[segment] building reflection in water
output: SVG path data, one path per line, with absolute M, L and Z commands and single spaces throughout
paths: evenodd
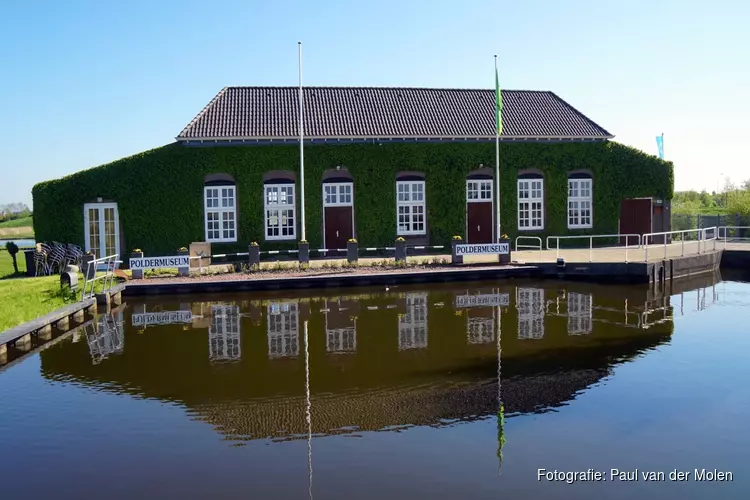
M 267 322 L 268 354 L 270 358 L 274 358 L 295 357 L 299 355 L 299 303 L 296 301 L 272 301 L 267 307 Z
M 96 320 L 84 325 L 84 331 L 88 345 L 93 365 L 98 364 L 110 356 L 123 353 L 125 336 L 124 336 L 123 313 L 120 309 L 119 311 L 100 315 Z
M 525 288 L 518 287 L 516 290 L 516 307 L 518 314 L 518 339 L 542 339 L 544 336 L 544 317 L 545 315 L 544 288 Z
M 222 305 L 211 305 L 211 321 L 208 332 L 209 342 L 209 359 L 213 362 L 229 362 L 241 360 L 240 310 L 238 306 L 234 305 Z
M 428 293 L 407 293 L 405 297 L 406 312 L 398 316 L 399 346 L 399 350 L 426 348 L 428 343 L 427 304 Z
M 592 302 L 593 298 L 591 294 L 587 294 L 574 292 L 570 292 L 567 296 L 567 330 L 569 335 L 579 335 L 590 334 L 593 328 L 592 323 Z
M 351 307 L 344 305 L 340 299 L 333 301 L 325 301 L 324 315 L 325 319 L 326 345 L 326 351 L 329 353 L 351 353 L 356 352 L 357 344 L 356 323 L 357 319 L 354 315 L 355 311 Z

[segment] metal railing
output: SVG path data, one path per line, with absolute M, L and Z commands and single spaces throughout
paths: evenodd
M 733 241 L 741 240 L 740 241 L 750 240 L 750 237 L 746 236 L 734 236 L 736 235 L 729 236 L 730 231 L 735 231 L 742 230 L 742 233 L 746 234 L 750 234 L 750 226 L 719 226 L 717 229 L 717 238 L 723 240 L 725 250 L 727 247 L 727 243 L 730 239 Z
M 515 251 L 519 251 L 519 249 L 534 250 L 539 250 L 539 261 L 542 262 L 543 260 L 543 256 L 542 252 L 543 248 L 542 243 L 542 238 L 535 236 L 525 236 L 517 236 L 515 240 Z M 539 243 L 537 245 L 525 244 L 519 244 L 519 240 L 529 240 L 534 241 Z
M 637 242 L 636 248 L 641 248 L 641 235 L 637 234 L 608 234 L 606 235 L 577 235 L 555 236 L 547 236 L 546 243 L 547 250 L 556 250 L 556 258 L 560 258 L 560 240 L 575 239 L 589 239 L 589 262 L 593 262 L 593 242 L 595 238 L 617 238 L 619 243 L 619 238 L 625 238 L 625 246 L 601 247 L 598 249 L 614 249 L 618 250 L 624 248 L 625 252 L 625 262 L 628 263 L 628 250 L 631 246 L 629 244 L 630 238 L 634 238 Z M 550 247 L 550 243 L 553 239 L 556 243 L 555 249 Z M 579 249 L 569 249 L 572 250 L 581 250 Z
M 114 282 L 114 271 L 117 265 L 123 262 L 118 259 L 118 254 L 114 254 L 103 258 L 92 260 L 87 263 L 87 267 L 84 272 L 84 280 L 82 292 L 82 300 L 93 297 L 95 293 L 96 282 L 102 280 L 103 283 L 102 294 L 110 291 Z M 103 275 L 99 273 L 103 271 Z M 88 289 L 90 284 L 90 291 Z
M 643 235 L 642 244 L 644 248 L 644 261 L 648 263 L 648 254 L 649 246 L 663 246 L 663 258 L 666 259 L 668 255 L 668 248 L 677 245 L 681 245 L 681 251 L 680 256 L 685 256 L 685 243 L 698 243 L 698 254 L 705 252 L 709 241 L 714 241 L 713 250 L 716 250 L 716 242 L 718 234 L 717 227 L 711 227 L 707 228 L 683 230 L 652 233 L 647 233 Z M 663 243 L 653 243 L 654 237 L 662 237 Z M 672 236 L 679 236 L 679 242 L 670 242 Z M 696 239 L 687 241 L 687 237 L 692 234 L 696 234 Z

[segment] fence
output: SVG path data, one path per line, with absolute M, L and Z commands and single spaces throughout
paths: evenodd
M 680 251 L 680 256 L 685 256 L 686 248 L 686 243 L 688 241 L 687 252 L 698 249 L 696 253 L 700 254 L 708 250 L 709 242 L 713 240 L 713 245 L 712 249 L 716 250 L 716 243 L 719 233 L 717 227 L 709 227 L 709 228 L 681 230 L 643 234 L 642 240 L 644 251 L 644 261 L 648 263 L 650 247 L 663 247 L 663 258 L 667 258 L 669 249 L 679 247 Z M 657 237 L 659 241 L 654 241 Z M 697 246 L 693 244 L 697 242 Z
M 731 226 L 739 227 L 740 226 L 750 226 L 750 216 L 744 216 L 737 214 L 721 215 L 685 214 L 672 214 L 671 218 L 672 230 L 677 231 L 681 231 L 695 229 L 701 229 L 710 227 Z M 750 236 L 749 230 L 746 236 Z
M 624 254 L 625 262 L 628 263 L 628 249 L 631 248 L 631 241 L 635 244 L 634 248 L 641 248 L 641 235 L 637 234 L 608 234 L 606 235 L 577 235 L 555 236 L 548 236 L 546 242 L 547 250 L 556 250 L 556 258 L 559 259 L 560 255 L 560 240 L 575 240 L 588 239 L 589 262 L 593 262 L 593 250 L 595 249 L 594 242 L 595 239 L 601 239 L 607 242 L 613 240 L 620 241 L 624 238 L 625 246 L 603 247 L 599 249 L 609 248 L 616 250 L 620 250 L 624 249 Z M 552 249 L 550 245 L 551 241 L 555 241 L 555 247 Z

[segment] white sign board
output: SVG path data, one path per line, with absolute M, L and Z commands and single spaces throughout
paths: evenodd
M 189 267 L 190 263 L 189 255 L 182 255 L 180 256 L 150 257 L 136 258 L 131 258 L 129 262 L 129 266 L 131 270 L 145 270 L 161 268 L 176 268 Z
M 456 296 L 455 301 L 455 307 L 458 308 L 483 307 L 507 307 L 510 303 L 510 296 L 506 292 L 501 294 L 486 294 L 466 295 Z
M 455 250 L 457 256 L 475 255 L 500 254 L 509 254 L 510 246 L 508 242 L 504 242 L 502 243 L 480 244 L 464 244 L 456 245 Z
M 181 310 L 177 311 L 167 311 L 147 313 L 142 313 L 132 314 L 131 321 L 132 326 L 139 326 L 167 324 L 189 323 L 193 320 L 192 312 L 187 310 Z

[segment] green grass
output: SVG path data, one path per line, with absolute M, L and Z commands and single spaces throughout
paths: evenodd
M 33 227 L 33 220 L 32 216 L 28 216 L 28 217 L 0 222 L 0 228 L 6 228 L 27 227 Z
M 75 297 L 60 292 L 59 276 L 45 276 L 47 277 L 9 279 L 0 281 L 0 332 L 14 327 L 49 313 L 80 298 L 80 294 Z
M 14 270 L 11 257 L 5 249 L 4 244 L 0 244 L 0 280 L 13 276 Z M 16 256 L 19 270 L 20 273 L 26 273 L 25 256 L 23 252 L 19 252 Z

